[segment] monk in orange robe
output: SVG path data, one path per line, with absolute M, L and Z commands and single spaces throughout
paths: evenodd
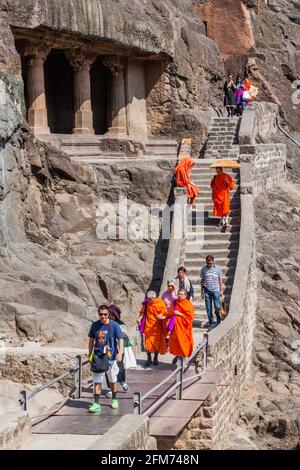
M 158 354 L 165 354 L 167 350 L 166 339 L 167 334 L 165 317 L 167 310 L 165 303 L 162 299 L 156 297 L 156 293 L 150 290 L 147 294 L 147 299 L 143 303 L 137 323 L 140 325 L 140 332 L 144 334 L 145 344 L 145 348 L 147 352 L 147 360 L 145 363 L 145 367 L 149 367 L 151 364 L 158 365 Z M 154 353 L 154 358 L 152 362 L 151 353 Z
M 216 168 L 217 175 L 215 175 L 211 181 L 212 195 L 213 200 L 214 204 L 214 208 L 213 215 L 221 218 L 219 226 L 228 226 L 228 219 L 230 211 L 230 190 L 234 189 L 235 185 L 233 178 L 228 174 L 223 172 L 223 168 Z
M 174 171 L 176 178 L 176 185 L 180 187 L 186 187 L 189 201 L 190 204 L 193 204 L 195 199 L 201 192 L 199 188 L 192 182 L 190 178 L 190 174 L 191 170 L 195 163 L 189 156 L 184 156 L 180 161 L 176 167 Z
M 194 346 L 193 333 L 194 306 L 191 301 L 187 299 L 187 291 L 181 288 L 178 292 L 178 299 L 176 300 L 175 309 L 173 303 L 170 310 L 167 315 L 170 316 L 175 315 L 175 323 L 173 331 L 170 333 L 169 348 L 170 353 L 175 356 L 173 363 L 176 363 L 178 357 L 190 357 L 193 351 Z

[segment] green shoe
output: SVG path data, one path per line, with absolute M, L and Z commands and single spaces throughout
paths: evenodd
M 117 399 L 112 399 L 111 406 L 113 409 L 118 409 L 119 405 L 119 403 Z
M 100 410 L 102 409 L 100 404 L 94 403 L 89 407 L 89 412 L 94 413 L 102 411 Z

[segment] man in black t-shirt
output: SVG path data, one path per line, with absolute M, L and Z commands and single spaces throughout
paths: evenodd
M 115 410 L 119 406 L 117 398 L 117 377 L 119 370 L 117 363 L 122 360 L 123 350 L 123 334 L 118 324 L 115 322 L 109 319 L 109 313 L 108 306 L 102 305 L 98 308 L 99 320 L 93 323 L 89 332 L 89 353 L 90 361 L 92 361 L 92 354 L 99 355 L 106 351 L 109 357 L 109 369 L 107 373 L 111 386 L 112 396 L 112 401 L 111 405 Z M 93 372 L 95 401 L 89 409 L 89 412 L 97 412 L 101 411 L 100 399 L 102 384 L 105 378 L 105 373 L 97 373 Z

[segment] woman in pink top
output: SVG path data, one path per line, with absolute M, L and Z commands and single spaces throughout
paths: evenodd
M 171 308 L 171 307 L 175 302 L 177 298 L 176 291 L 176 287 L 174 282 L 173 281 L 169 281 L 168 283 L 168 287 L 167 291 L 163 292 L 162 299 L 165 303 L 168 312 L 170 312 Z M 168 334 L 167 333 L 166 339 L 169 339 L 169 336 L 174 327 L 175 321 L 175 317 L 174 315 L 174 319 L 172 315 L 168 320 L 166 325 Z

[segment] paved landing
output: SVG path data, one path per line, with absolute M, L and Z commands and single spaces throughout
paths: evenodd
M 57 436 L 62 435 L 61 448 L 68 448 L 68 442 L 73 441 L 66 436 L 73 436 L 74 448 L 84 448 L 86 442 L 79 437 L 86 436 L 87 447 L 97 436 L 102 435 L 109 431 L 124 415 L 133 414 L 134 410 L 133 394 L 138 391 L 142 396 L 162 381 L 177 367 L 171 364 L 173 358 L 168 354 L 160 357 L 160 366 L 153 366 L 147 369 L 143 367 L 145 360 L 145 353 L 138 353 L 137 361 L 138 365 L 137 370 L 126 370 L 126 380 L 129 386 L 129 392 L 124 392 L 119 385 L 118 395 L 119 407 L 116 411 L 111 408 L 111 400 L 104 395 L 109 390 L 105 387 L 102 392 L 101 401 L 102 410 L 97 414 L 88 414 L 88 409 L 93 400 L 91 380 L 83 382 L 82 399 L 69 399 L 59 411 L 44 421 L 32 426 L 33 438 L 28 444 L 28 448 L 36 442 L 37 448 L 55 448 L 58 444 Z M 177 436 L 184 428 L 216 385 L 220 374 L 215 371 L 208 371 L 200 380 L 192 379 L 184 384 L 183 399 L 179 401 L 175 399 L 175 392 L 170 394 L 167 400 L 158 408 L 152 411 L 150 418 L 150 431 L 152 436 Z M 158 398 L 176 382 L 174 376 L 148 397 L 142 404 L 142 412 L 146 414 L 148 409 L 157 402 Z M 202 332 L 195 328 L 194 333 L 196 345 L 202 338 Z M 195 374 L 194 366 L 191 366 L 185 375 L 186 378 Z

